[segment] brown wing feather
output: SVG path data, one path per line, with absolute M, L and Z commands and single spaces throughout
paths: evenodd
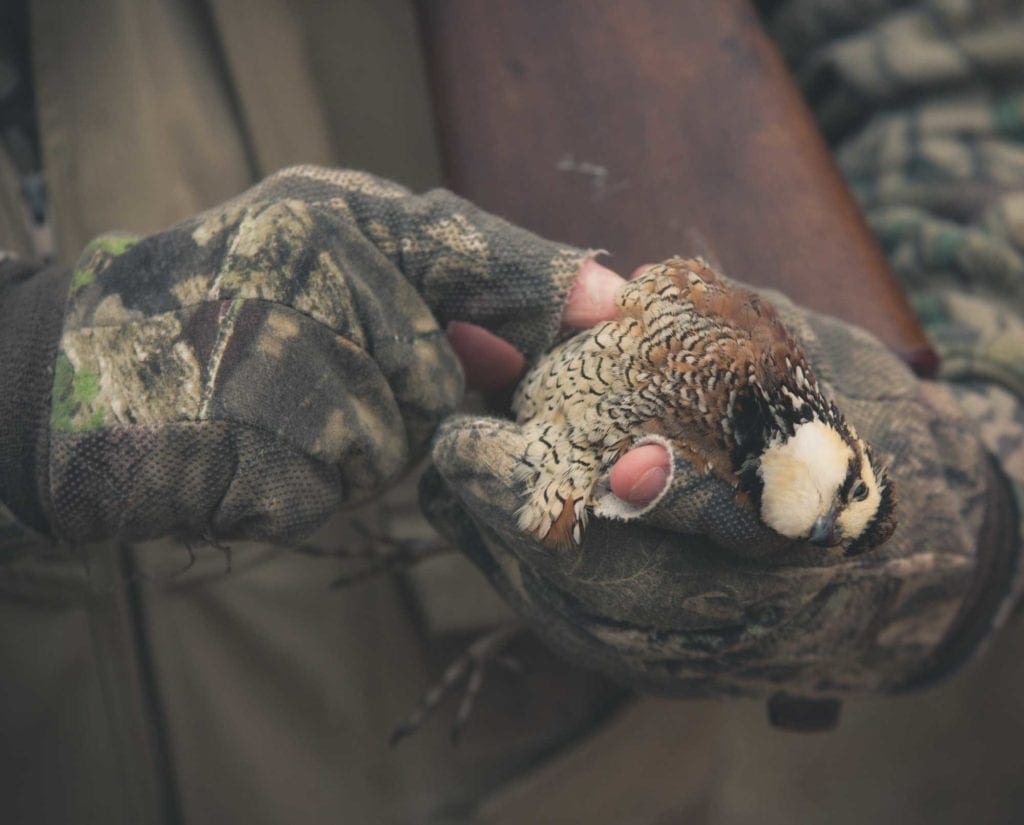
M 575 505 L 575 499 L 569 496 L 564 502 L 561 512 L 554 522 L 542 541 L 543 545 L 550 549 L 565 550 L 575 549 L 577 545 L 573 533 L 574 526 L 576 522 L 574 509 Z
M 787 357 L 794 368 L 799 365 L 809 379 L 813 376 L 802 348 L 783 323 L 775 308 L 760 296 L 744 288 L 727 284 L 700 259 L 674 259 L 673 263 L 679 267 L 675 279 L 700 314 L 717 317 L 727 329 L 739 337 L 740 345 L 734 353 L 740 357 L 734 368 L 744 368 L 749 362 L 754 364 L 758 380 L 765 384 L 776 384 L 779 376 L 785 372 L 785 361 Z M 696 289 L 688 281 L 687 272 L 695 272 L 705 283 L 707 287 Z

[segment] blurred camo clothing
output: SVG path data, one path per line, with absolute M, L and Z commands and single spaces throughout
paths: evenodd
M 487 821 L 525 822 L 541 800 L 554 821 L 585 815 L 588 821 L 740 821 L 742 794 L 715 798 L 723 780 L 718 706 L 642 702 L 606 721 L 621 692 L 538 651 L 526 708 L 515 706 L 521 690 L 499 691 L 464 748 L 452 752 L 442 728 L 434 725 L 393 753 L 386 748 L 386 732 L 415 702 L 463 637 L 503 613 L 477 576 L 457 561 L 437 566 L 412 588 L 385 579 L 340 592 L 327 586 L 339 571 L 338 560 L 236 545 L 229 577 L 220 553 L 207 547 L 187 574 L 188 553 L 168 545 L 86 547 L 87 563 L 56 554 L 22 554 L 32 535 L 6 514 L 4 548 L 13 557 L 0 572 L 0 659 L 9 675 L 0 693 L 4 799 L 15 822 L 144 822 L 381 822 L 458 821 L 482 801 Z M 43 0 L 33 3 L 33 59 L 42 155 L 58 256 L 70 265 L 89 241 L 114 227 L 143 236 L 223 201 L 280 167 L 300 161 L 367 169 L 421 190 L 439 178 L 411 9 L 404 3 L 248 5 L 224 0 L 181 7 L 156 1 L 77 8 Z M 1011 478 L 1024 479 L 1020 413 L 1024 254 L 1024 29 L 1021 3 L 884 3 L 867 0 L 795 0 L 773 11 L 772 23 L 873 223 L 944 356 L 947 375 Z M 90 362 L 109 357 L 117 328 L 165 314 L 110 289 L 123 255 L 144 256 L 131 239 L 90 246 L 70 281 L 46 274 L 74 295 L 54 362 L 52 422 L 70 450 L 98 458 L 92 483 L 78 486 L 68 535 L 136 521 L 138 537 L 163 533 L 184 508 L 169 499 L 162 509 L 112 513 L 103 507 L 104 454 L 87 442 L 119 403 L 137 402 L 133 415 L 188 419 L 196 412 L 162 408 L 159 393 L 114 395 L 89 381 Z M 0 154 L 0 245 L 29 257 L 41 240 L 22 223 L 17 162 Z M 395 475 L 457 392 L 442 374 L 432 384 L 439 396 L 403 406 L 426 411 L 420 433 L 390 465 Z M 422 531 L 408 496 L 378 504 L 364 519 L 386 522 L 390 533 Z M 332 328 L 364 335 L 365 304 L 338 301 Z M 320 535 L 319 545 L 358 544 L 360 538 L 340 520 Z M 186 233 L 200 257 L 218 234 L 191 223 Z M 400 322 L 437 329 L 410 296 Z M 243 396 L 226 384 L 206 400 L 225 410 Z M 184 299 L 164 309 L 183 329 L 192 318 Z M 161 373 L 196 362 L 173 348 Z M 337 442 L 311 435 L 310 445 L 344 455 Z M 264 284 L 252 298 L 261 300 L 287 285 Z M 211 285 L 180 282 L 177 297 Z M 297 436 L 330 432 L 298 422 Z M 343 307 L 360 305 L 358 325 Z M 25 518 L 25 502 L 4 499 Z M 22 318 L 24 336 L 42 331 Z M 426 301 L 436 315 L 444 299 Z
M 983 2 L 943 0 L 921 3 L 792 0 L 771 17 L 772 30 L 805 90 L 846 176 L 911 297 L 944 363 L 942 376 L 968 397 L 965 406 L 986 405 L 989 443 L 1019 483 L 1023 458 L 1010 433 L 1017 427 L 1007 419 L 1014 407 L 1002 393 L 1022 394 L 1021 358 L 1024 330 L 1024 88 L 1024 3 L 1014 0 Z M 1006 435 L 1000 440 L 996 419 L 1003 419 Z M 988 395 L 990 404 L 974 396 Z

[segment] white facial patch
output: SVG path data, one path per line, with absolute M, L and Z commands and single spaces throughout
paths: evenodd
M 798 425 L 790 439 L 770 444 L 761 458 L 759 473 L 762 482 L 761 517 L 766 524 L 780 534 L 795 539 L 806 538 L 816 520 L 828 513 L 845 478 L 854 454 L 851 448 L 832 427 L 816 420 Z

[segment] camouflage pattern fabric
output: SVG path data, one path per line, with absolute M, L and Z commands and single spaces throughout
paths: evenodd
M 768 558 L 751 558 L 753 547 L 731 546 L 727 536 L 752 518 L 732 505 L 732 495 L 677 461 L 669 494 L 639 523 L 597 521 L 579 554 L 555 556 L 517 533 L 509 517 L 522 503 L 516 468 L 522 454 L 519 432 L 507 422 L 467 419 L 448 421 L 433 453 L 438 471 L 424 481 L 424 504 L 438 526 L 468 551 L 503 595 L 564 653 L 642 689 L 686 695 L 764 695 L 780 691 L 820 697 L 917 686 L 961 662 L 1009 613 L 1021 593 L 1018 513 L 1024 512 L 1024 110 L 1024 2 L 1005 0 L 791 0 L 770 4 L 769 23 L 835 149 L 837 158 L 943 358 L 942 384 L 917 381 L 870 338 L 838 322 L 802 312 L 784 299 L 773 299 L 806 346 L 816 369 L 862 435 L 890 458 L 890 472 L 899 490 L 898 531 L 889 542 L 857 562 L 795 548 Z
M 509 340 L 530 357 L 552 342 L 568 288 L 586 252 L 540 240 L 440 190 L 420 196 L 367 174 L 301 167 L 283 171 L 224 206 L 146 238 L 109 235 L 92 242 L 75 265 L 53 372 L 47 475 L 51 533 L 71 541 L 162 536 L 244 536 L 287 541 L 309 532 L 341 504 L 362 501 L 380 492 L 422 454 L 436 426 L 459 402 L 464 384 L 460 367 L 441 330 L 450 319 L 473 321 Z
M 884 0 L 788 0 L 771 16 L 770 25 L 833 145 L 839 163 L 942 358 L 941 373 L 1013 484 L 1018 502 L 1024 503 L 1024 428 L 1018 399 L 1024 398 L 1024 3 L 1020 0 L 937 0 L 895 3 Z M 1021 579 L 1002 614 L 1024 593 Z

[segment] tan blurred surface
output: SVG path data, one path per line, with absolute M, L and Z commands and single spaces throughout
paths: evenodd
M 847 701 L 839 728 L 832 733 L 804 735 L 779 732 L 767 727 L 761 703 L 739 703 L 729 709 L 721 731 L 724 763 L 708 823 L 851 823 L 880 822 L 934 824 L 970 823 L 974 825 L 1020 822 L 1024 816 L 1024 765 L 1019 750 L 1024 737 L 1024 704 L 1019 687 L 1024 683 L 1024 626 L 1012 624 L 983 657 L 945 685 L 913 696 Z

